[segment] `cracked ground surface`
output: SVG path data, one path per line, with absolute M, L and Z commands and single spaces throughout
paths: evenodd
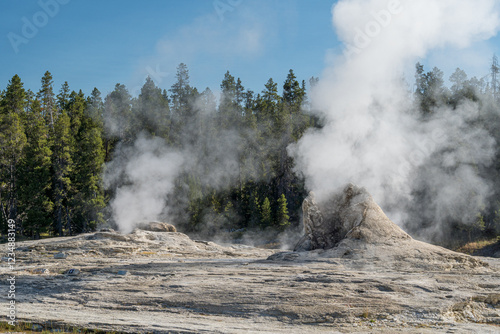
M 182 233 L 149 232 L 139 230 L 129 235 L 101 232 L 77 236 L 19 243 L 16 252 L 17 262 L 15 270 L 18 319 L 42 324 L 47 323 L 137 333 L 418 333 L 500 333 L 500 259 L 471 258 L 475 266 L 452 265 L 448 266 L 428 265 L 429 259 L 422 255 L 417 259 L 378 256 L 349 258 L 282 253 L 270 257 L 277 251 L 240 246 L 221 246 L 211 242 L 194 241 Z M 2 263 L 0 289 L 7 291 L 7 277 L 13 273 Z M 62 251 L 68 255 L 66 259 L 55 259 L 54 254 Z M 1 309 L 7 309 L 6 296 L 0 296 Z M 75 277 L 67 274 L 72 268 L 81 270 Z

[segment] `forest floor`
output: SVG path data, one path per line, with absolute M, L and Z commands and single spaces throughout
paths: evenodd
M 434 333 L 500 333 L 500 259 L 468 256 L 443 250 L 441 263 L 423 246 L 416 251 L 405 251 L 402 245 L 400 256 L 389 256 L 395 248 L 366 249 L 356 256 L 339 257 L 327 252 L 294 253 L 236 245 L 219 245 L 212 242 L 192 240 L 184 234 L 137 230 L 128 236 L 110 232 L 100 232 L 68 237 L 18 242 L 16 252 L 17 263 L 12 271 L 4 261 L 0 269 L 0 309 L 7 310 L 8 277 L 15 275 L 17 319 L 46 328 L 85 328 L 128 333 Z M 66 258 L 54 258 L 58 252 L 65 252 Z

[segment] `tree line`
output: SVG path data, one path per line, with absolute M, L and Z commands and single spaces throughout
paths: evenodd
M 277 83 L 270 79 L 261 93 L 245 90 L 240 79 L 226 72 L 221 84 L 221 96 L 219 102 L 208 87 L 201 93 L 190 84 L 189 72 L 185 64 L 179 64 L 176 76 L 176 81 L 169 90 L 161 89 L 148 76 L 138 97 L 132 97 L 124 85 L 119 84 L 103 99 L 97 87 L 87 97 L 81 92 L 70 91 L 67 81 L 55 95 L 51 73 L 47 71 L 41 81 L 41 88 L 36 94 L 24 88 L 20 77 L 15 75 L 0 96 L 0 202 L 2 231 L 6 230 L 7 219 L 16 220 L 19 233 L 38 239 L 41 234 L 66 235 L 90 231 L 103 224 L 113 224 L 107 205 L 117 187 L 104 188 L 102 179 L 107 163 L 112 160 L 117 150 L 132 145 L 139 136 L 161 137 L 169 147 L 180 148 L 189 145 L 199 147 L 198 153 L 209 158 L 212 150 L 209 139 L 221 136 L 222 132 L 233 131 L 239 135 L 237 165 L 230 167 L 238 169 L 237 181 L 215 187 L 203 181 L 203 170 L 183 172 L 178 178 L 174 192 L 168 200 L 171 207 L 175 208 L 170 219 L 185 231 L 202 231 L 209 216 L 212 221 L 211 227 L 230 229 L 251 228 L 271 228 L 282 230 L 292 223 L 298 223 L 301 203 L 305 195 L 304 182 L 293 170 L 293 160 L 287 153 L 287 146 L 299 139 L 307 128 L 319 125 L 318 120 L 306 112 L 307 99 L 305 81 L 299 82 L 291 69 L 279 95 Z
M 56 97 L 53 91 L 52 75 L 47 71 L 42 79 L 41 89 L 36 94 L 29 90 L 25 90 L 20 77 L 15 75 L 0 96 L 0 201 L 2 232 L 6 227 L 6 219 L 14 219 L 20 234 L 36 238 L 42 233 L 48 233 L 61 235 L 65 232 L 71 234 L 95 228 L 96 224 L 103 219 L 103 209 L 106 203 L 105 196 L 100 183 L 104 160 L 102 128 L 98 122 L 89 115 L 89 108 L 100 98 L 96 95 L 86 98 L 82 92 L 69 91 L 69 85 L 65 83 Z
M 280 87 L 271 77 L 259 94 L 244 88 L 241 80 L 226 72 L 220 85 L 221 93 L 219 100 L 208 87 L 201 92 L 191 84 L 187 65 L 179 64 L 175 82 L 170 89 L 160 89 L 148 76 L 137 98 L 132 96 L 124 85 L 118 84 L 103 98 L 96 87 L 89 96 L 71 90 L 66 81 L 55 94 L 51 72 L 46 72 L 41 80 L 41 88 L 37 93 L 24 89 L 20 76 L 15 75 L 0 94 L 0 204 L 2 233 L 6 232 L 8 218 L 16 221 L 18 232 L 26 237 L 38 238 L 42 235 L 69 235 L 95 230 L 98 226 L 114 224 L 108 204 L 116 192 L 118 185 L 104 187 L 103 178 L 106 168 L 120 150 L 131 146 L 141 136 L 162 138 L 167 146 L 174 148 L 195 147 L 200 163 L 197 169 L 186 170 L 176 178 L 174 191 L 165 200 L 171 209 L 168 219 L 182 231 L 215 234 L 218 230 L 265 229 L 280 231 L 300 223 L 302 201 L 307 194 L 302 176 L 294 171 L 294 160 L 286 150 L 289 145 L 298 141 L 309 128 L 322 128 L 322 120 L 311 112 L 304 80 L 299 81 L 291 69 Z M 422 122 L 442 107 L 456 108 L 465 100 L 481 103 L 484 113 L 472 121 L 481 123 L 499 141 L 498 102 L 496 88 L 485 80 L 468 79 L 464 71 L 457 69 L 450 78 L 451 88 L 445 86 L 443 72 L 436 68 L 426 73 L 422 64 L 417 64 L 412 92 L 415 109 L 422 117 Z M 494 191 L 475 222 L 448 221 L 448 225 L 456 239 L 500 234 L 500 183 L 500 149 L 493 164 L 479 171 L 494 184 Z M 213 160 L 218 159 L 214 145 L 223 145 L 217 140 L 228 133 L 236 133 L 236 163 L 231 166 L 233 178 L 223 185 L 205 182 L 204 177 Z M 418 217 L 418 207 L 432 201 L 431 190 L 416 187 L 413 192 L 418 203 L 413 206 L 415 221 L 413 233 L 417 234 L 430 222 Z M 314 77 L 308 81 L 311 88 L 319 81 Z

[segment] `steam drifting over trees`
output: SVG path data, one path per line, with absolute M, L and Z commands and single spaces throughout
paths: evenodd
M 271 234 L 300 226 L 301 205 L 308 192 L 303 175 L 298 168 L 293 148 L 305 134 L 314 134 L 324 123 L 322 116 L 311 111 L 305 81 L 299 81 L 291 69 L 281 87 L 270 78 L 260 93 L 245 89 L 242 80 L 228 72 L 222 77 L 220 102 L 208 88 L 200 92 L 191 84 L 187 66 L 180 63 L 174 85 L 168 90 L 157 87 L 149 76 L 137 97 L 131 96 L 124 85 L 116 84 L 115 89 L 105 97 L 96 88 L 88 98 L 81 92 L 71 91 L 67 82 L 62 86 L 59 94 L 55 96 L 50 72 L 45 73 L 38 95 L 25 90 L 19 76 L 14 76 L 0 96 L 0 194 L 2 233 L 6 230 L 7 219 L 15 219 L 19 232 L 28 237 L 39 238 L 41 234 L 58 235 L 82 233 L 107 224 L 127 232 L 143 220 L 166 220 L 186 232 L 215 236 L 222 231 L 265 231 Z M 464 71 L 458 69 L 450 76 L 451 88 L 444 85 L 444 73 L 437 68 L 427 72 L 421 64 L 416 64 L 412 109 L 400 112 L 413 113 L 423 127 L 434 117 L 448 118 L 457 131 L 466 128 L 470 136 L 463 138 L 445 138 L 460 140 L 458 147 L 453 142 L 443 145 L 412 171 L 411 202 L 388 202 L 404 206 L 407 214 L 401 223 L 413 234 L 426 238 L 433 232 L 433 241 L 442 243 L 500 234 L 500 195 L 499 104 L 496 92 L 484 80 L 468 79 Z M 464 186 L 474 204 L 470 206 L 471 212 L 461 220 L 452 214 L 437 217 L 422 208 L 431 206 L 447 185 L 429 181 L 428 174 L 444 169 L 456 176 L 446 182 L 476 177 L 493 185 L 487 189 L 475 189 L 486 196 L 474 197 L 474 187 Z M 492 159 L 485 161 L 480 154 L 470 161 L 444 165 L 440 157 L 452 151 L 457 152 L 479 138 L 479 131 L 486 131 L 494 140 L 483 149 L 493 151 Z M 450 112 L 469 103 L 479 103 L 479 107 L 466 109 L 477 114 L 454 115 Z M 318 79 L 311 78 L 311 90 L 318 84 Z

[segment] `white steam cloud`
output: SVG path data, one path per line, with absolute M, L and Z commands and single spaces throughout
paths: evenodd
M 185 127 L 182 139 L 182 147 L 174 148 L 166 143 L 163 139 L 140 134 L 133 144 L 120 144 L 113 155 L 113 160 L 107 164 L 104 179 L 106 189 L 115 189 L 110 204 L 111 213 L 113 221 L 121 232 L 130 233 L 138 223 L 159 220 L 166 221 L 187 216 L 185 209 L 188 205 L 189 197 L 202 196 L 192 189 L 188 183 L 192 182 L 203 188 L 209 187 L 217 190 L 226 189 L 236 183 L 238 176 L 238 161 L 241 139 L 241 135 L 233 131 L 225 130 L 216 134 L 204 132 L 200 132 L 196 129 Z M 202 110 L 202 114 L 191 121 L 195 123 L 204 117 L 205 121 L 215 115 L 207 114 Z
M 314 190 L 319 198 L 324 197 L 349 182 L 366 187 L 394 220 L 399 223 L 405 218 L 400 204 L 411 199 L 411 189 L 415 189 L 416 169 L 425 167 L 425 183 L 435 191 L 435 206 L 427 214 L 431 220 L 438 220 L 449 214 L 462 215 L 468 212 L 476 215 L 483 198 L 490 193 L 489 185 L 476 174 L 477 163 L 486 165 L 491 162 L 495 142 L 485 130 L 467 126 L 467 118 L 479 113 L 479 106 L 470 102 L 454 110 L 440 110 L 439 116 L 422 122 L 412 110 L 412 98 L 402 78 L 405 71 L 434 48 L 466 48 L 475 42 L 488 39 L 496 35 L 500 27 L 500 19 L 497 2 L 493 0 L 340 0 L 332 7 L 333 24 L 345 47 L 344 54 L 334 61 L 335 65 L 326 69 L 322 79 L 312 92 L 313 109 L 321 110 L 327 123 L 321 131 L 309 132 L 295 145 L 289 148 L 297 162 L 297 168 L 305 175 L 308 189 Z M 435 156 L 446 148 L 447 154 Z M 445 166 L 457 167 L 447 172 Z
M 179 152 L 171 150 L 162 139 L 158 138 L 149 139 L 144 137 L 139 137 L 132 147 L 123 148 L 116 157 L 107 167 L 107 173 L 104 178 L 108 187 L 112 184 L 119 184 L 111 204 L 113 217 L 122 232 L 127 233 L 131 232 L 137 223 L 148 221 L 156 221 L 164 209 L 167 195 L 171 193 L 174 187 L 174 182 L 181 170 L 181 166 L 185 161 L 185 157 Z

